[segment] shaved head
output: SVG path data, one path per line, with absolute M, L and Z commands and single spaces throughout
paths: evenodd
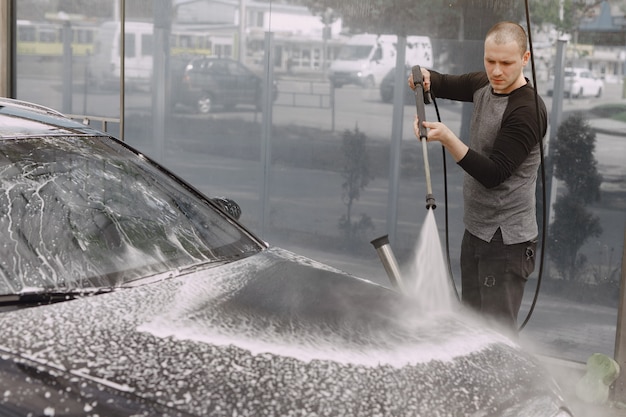
M 520 51 L 520 55 L 523 55 L 527 50 L 527 39 L 525 29 L 520 25 L 513 22 L 504 21 L 496 24 L 489 30 L 486 36 L 486 40 L 492 41 L 497 44 L 503 44 L 511 42 L 515 42 L 518 46 Z

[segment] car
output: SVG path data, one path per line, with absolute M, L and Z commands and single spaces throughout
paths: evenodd
M 0 99 L 0 327 L 3 333 L 0 342 L 0 416 L 193 416 L 226 415 L 483 416 L 571 416 L 557 385 L 534 355 L 459 307 L 443 311 L 425 311 L 416 299 L 261 240 L 236 219 L 241 211 L 227 196 L 207 197 L 169 170 L 127 144 L 44 107 L 7 99 Z
M 565 97 L 581 98 L 584 97 L 601 97 L 603 91 L 604 83 L 602 79 L 594 76 L 592 72 L 583 68 L 578 68 L 568 67 L 564 69 L 563 89 Z M 547 96 L 553 96 L 554 77 L 551 78 L 550 86 L 547 92 Z
M 204 114 L 212 112 L 219 106 L 228 111 L 239 105 L 250 105 L 257 109 L 262 109 L 264 83 L 262 78 L 239 62 L 232 59 L 212 56 L 200 56 L 190 57 L 182 56 L 173 58 L 171 67 L 172 77 L 172 105 L 180 104 L 194 109 L 199 113 Z M 276 101 L 278 94 L 276 83 L 272 84 L 272 100 Z
M 379 88 L 380 96 L 382 101 L 386 103 L 392 103 L 393 101 L 395 84 L 395 67 L 385 75 L 381 81 Z M 405 77 L 403 81 L 402 86 L 404 97 L 404 104 L 411 104 L 415 105 L 415 95 L 412 90 L 408 87 L 407 80 L 411 72 L 411 67 L 405 67 Z

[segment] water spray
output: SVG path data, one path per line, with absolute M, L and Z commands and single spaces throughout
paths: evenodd
M 423 126 L 422 122 L 425 121 L 425 104 L 430 103 L 429 93 L 424 91 L 423 78 L 419 64 L 412 67 L 412 75 L 415 88 L 413 89 L 415 96 L 416 105 L 419 122 L 419 138 L 422 144 L 427 189 L 426 202 L 426 209 L 436 209 L 435 199 L 432 190 L 432 188 L 427 147 L 427 129 Z
M 413 78 L 415 86 L 414 90 L 417 109 L 417 113 L 420 123 L 419 129 L 420 133 L 419 139 L 422 143 L 424 161 L 425 167 L 427 192 L 426 199 L 426 208 L 434 210 L 436 207 L 435 199 L 432 191 L 432 187 L 427 147 L 427 130 L 421 123 L 425 118 L 425 109 L 424 105 L 430 103 L 430 94 L 424 91 L 423 82 L 423 78 L 420 67 L 417 65 L 412 67 Z M 389 240 L 387 235 L 371 240 L 371 244 L 375 247 L 390 281 L 394 287 L 401 292 L 406 294 L 406 287 L 403 282 L 399 268 L 396 259 L 390 246 Z

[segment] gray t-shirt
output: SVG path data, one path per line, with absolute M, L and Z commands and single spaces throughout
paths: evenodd
M 497 229 L 501 228 L 504 244 L 512 244 L 525 242 L 536 238 L 538 234 L 535 193 L 538 167 L 540 163 L 540 143 L 547 130 L 547 111 L 540 97 L 536 102 L 533 88 L 528 83 L 508 94 L 498 94 L 494 93 L 484 72 L 474 73 L 457 76 L 439 74 L 433 71 L 431 75 L 431 90 L 436 97 L 474 102 L 474 109 L 470 128 L 469 153 L 458 163 L 466 172 L 464 182 L 464 221 L 466 229 L 474 235 L 486 241 L 490 241 Z

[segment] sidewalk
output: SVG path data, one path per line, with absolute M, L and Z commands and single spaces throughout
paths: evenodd
M 620 136 L 626 137 L 626 122 L 623 122 L 612 119 L 606 118 L 593 118 L 588 120 L 589 125 L 597 132 L 609 135 Z

